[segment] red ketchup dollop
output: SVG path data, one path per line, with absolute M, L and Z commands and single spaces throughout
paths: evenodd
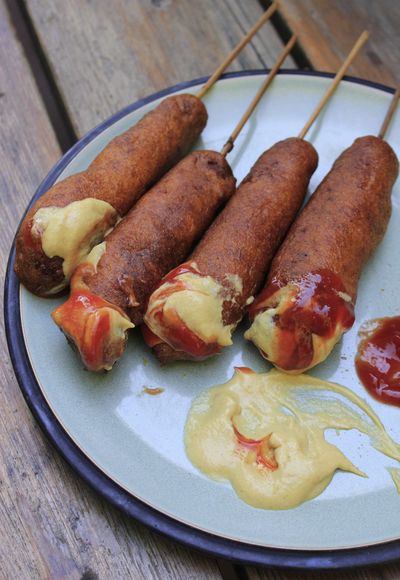
M 350 329 L 354 322 L 354 307 L 352 303 L 345 300 L 340 294 L 346 292 L 343 284 L 338 276 L 329 270 L 325 269 L 320 269 L 289 281 L 272 280 L 259 295 L 249 309 L 251 320 L 260 312 L 276 307 L 275 293 L 288 284 L 296 286 L 298 290 L 294 299 L 281 314 L 276 316 L 274 322 L 280 330 L 280 347 L 279 360 L 272 361 L 285 370 L 291 370 L 307 368 L 312 363 L 313 353 L 312 333 L 328 340 L 334 335 L 337 325 L 340 324 L 344 330 Z
M 159 344 L 162 344 L 164 341 L 161 340 L 156 334 L 152 332 L 148 326 L 144 323 L 143 322 L 140 326 L 142 336 L 146 344 L 151 348 L 152 348 Z
M 255 371 L 248 367 L 240 366 L 241 367 L 237 366 L 234 367 L 235 371 L 241 372 L 243 374 L 255 374 Z
M 159 310 L 151 312 L 151 316 L 164 328 L 165 335 L 168 339 L 168 343 L 172 348 L 186 352 L 196 359 L 200 360 L 212 355 L 220 352 L 221 348 L 216 342 L 208 343 L 204 341 L 188 328 L 178 315 L 174 316 L 173 324 L 169 324 L 165 323 L 162 306 Z M 158 289 L 165 284 L 172 284 L 164 289 L 160 295 L 161 298 L 166 299 L 170 294 L 185 290 L 185 284 L 177 277 L 186 273 L 192 273 L 199 276 L 203 276 L 196 268 L 189 263 L 184 263 L 171 271 L 163 278 L 157 288 Z M 147 326 L 142 329 L 143 336 L 148 346 L 152 347 L 164 342 L 161 338 L 157 337 Z M 149 304 L 151 307 L 151 298 Z
M 256 456 L 256 463 L 274 472 L 278 467 L 273 450 L 269 446 L 269 441 L 271 434 L 268 435 L 258 440 L 248 438 L 241 434 L 232 422 L 232 427 L 238 443 L 240 447 L 243 447 L 254 452 Z
M 96 371 L 102 369 L 106 352 L 110 351 L 109 337 L 111 325 L 109 313 L 106 308 L 115 310 L 123 315 L 122 311 L 116 306 L 99 296 L 90 292 L 83 280 L 85 276 L 95 272 L 94 265 L 82 261 L 75 272 L 71 281 L 71 292 L 67 301 L 52 312 L 52 319 L 73 342 L 79 351 L 85 366 L 90 370 Z M 87 326 L 90 316 L 90 328 Z
M 103 354 L 106 338 L 110 330 L 110 321 L 108 313 L 103 313 L 101 309 L 110 306 L 106 301 L 84 289 L 81 289 L 72 293 L 67 301 L 53 312 L 52 316 L 57 325 L 72 339 L 79 350 L 86 367 L 90 370 L 97 370 L 102 361 Z M 97 315 L 97 320 L 90 334 L 90 338 L 85 334 L 87 316 L 94 313 Z
M 356 371 L 360 380 L 371 395 L 379 401 L 400 407 L 400 316 L 371 320 L 360 333 L 362 339 L 359 344 L 355 362 Z

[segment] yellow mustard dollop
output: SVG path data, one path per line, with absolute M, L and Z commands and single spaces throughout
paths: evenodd
M 328 428 L 343 429 L 355 428 L 369 435 L 372 443 L 378 450 L 395 459 L 400 460 L 400 447 L 386 433 L 379 419 L 366 403 L 345 387 L 304 375 L 291 376 L 276 370 L 263 374 L 257 374 L 247 369 L 236 369 L 233 378 L 226 383 L 206 390 L 194 402 L 189 413 L 185 429 L 185 444 L 188 457 L 197 468 L 213 479 L 230 481 L 235 491 L 241 499 L 253 506 L 265 509 L 290 509 L 317 496 L 325 489 L 338 469 L 364 476 L 346 457 L 338 448 L 325 440 L 324 430 Z M 343 397 L 346 401 L 327 399 L 320 396 L 323 390 Z M 357 411 L 346 403 L 351 403 L 357 407 Z
M 224 325 L 222 318 L 223 301 L 228 298 L 220 283 L 210 276 L 203 276 L 188 271 L 176 277 L 172 283 L 167 282 L 154 292 L 151 298 L 148 313 L 162 309 L 164 321 L 168 322 L 169 317 L 176 320 L 176 313 L 182 322 L 194 333 L 206 343 L 214 342 L 223 347 L 233 344 L 231 338 L 235 325 Z M 155 334 L 168 342 L 168 329 L 164 329 L 158 322 L 156 317 L 145 315 L 146 322 Z M 242 287 L 240 279 L 236 276 L 230 274 L 228 281 L 234 292 L 240 292 Z M 178 279 L 182 287 L 178 290 L 169 294 L 165 292 L 170 286 L 175 284 Z
M 40 208 L 34 216 L 32 229 L 35 234 L 41 237 L 42 248 L 45 254 L 50 258 L 57 256 L 63 258 L 63 271 L 67 282 L 70 278 L 78 263 L 86 257 L 94 245 L 101 241 L 107 232 L 114 224 L 118 217 L 116 210 L 107 202 L 92 198 L 89 198 L 73 202 L 64 207 L 52 207 Z M 57 287 L 54 292 L 59 291 L 64 285 Z

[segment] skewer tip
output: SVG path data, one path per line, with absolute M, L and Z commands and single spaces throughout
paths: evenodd
M 369 32 L 365 29 L 358 38 L 352 49 L 339 69 L 330 86 L 315 109 L 307 122 L 298 136 L 300 139 L 304 139 L 308 131 L 321 111 L 325 106 L 356 56 L 369 38 Z
M 395 112 L 397 108 L 398 102 L 400 98 L 400 87 L 398 87 L 394 94 L 392 98 L 388 109 L 382 124 L 377 136 L 382 139 L 384 139 L 387 130 L 389 126 Z
M 247 33 L 236 46 L 222 63 L 218 67 L 199 91 L 196 96 L 200 99 L 203 98 L 206 93 L 220 77 L 225 69 L 247 44 L 264 24 L 270 19 L 272 15 L 277 9 L 279 5 L 279 0 L 275 0 L 261 16 L 252 28 Z
M 235 141 L 243 127 L 255 109 L 264 94 L 273 80 L 283 62 L 290 52 L 297 38 L 297 34 L 293 34 L 288 43 L 284 47 L 270 71 L 256 94 L 229 138 L 221 151 L 221 153 L 224 157 L 233 149 Z

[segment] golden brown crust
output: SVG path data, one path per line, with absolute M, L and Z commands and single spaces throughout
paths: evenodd
M 223 324 L 235 324 L 242 318 L 247 299 L 255 293 L 264 279 L 273 257 L 287 230 L 294 219 L 304 199 L 311 176 L 315 170 L 318 162 L 318 156 L 312 145 L 302 139 L 290 138 L 276 144 L 261 155 L 230 201 L 212 225 L 192 254 L 191 258 L 197 265 L 202 274 L 211 276 L 229 289 L 229 284 L 225 274 L 238 275 L 243 285 L 243 291 L 235 297 L 235 304 L 230 301 L 224 303 Z
M 32 234 L 32 219 L 38 209 L 45 207 L 63 207 L 72 202 L 90 197 L 107 201 L 121 217 L 128 211 L 141 195 L 183 155 L 199 136 L 207 121 L 207 112 L 202 102 L 195 96 L 188 94 L 167 97 L 152 111 L 147 114 L 134 126 L 110 142 L 85 171 L 69 177 L 50 188 L 31 208 L 22 223 L 16 239 L 16 259 L 15 270 L 20 280 L 28 289 L 36 294 L 45 296 L 54 287 L 63 282 L 62 260 L 58 257 L 50 259 L 42 251 L 40 240 Z
M 220 282 L 227 290 L 231 290 L 226 274 L 239 276 L 243 284 L 243 291 L 235 296 L 235 301 L 229 300 L 225 301 L 223 307 L 223 321 L 226 325 L 238 323 L 243 316 L 247 299 L 255 293 L 264 279 L 275 252 L 301 205 L 305 196 L 310 178 L 318 163 L 318 156 L 312 145 L 302 139 L 290 138 L 276 144 L 260 156 L 230 201 L 211 226 L 194 251 L 190 259 L 195 262 L 202 274 L 211 276 Z M 184 351 L 177 351 L 164 342 L 153 346 L 153 352 L 160 362 L 164 364 L 180 360 L 199 360 Z
M 212 220 L 218 208 L 233 194 L 235 187 L 235 180 L 228 164 L 220 154 L 212 151 L 197 151 L 189 155 L 165 175 L 135 206 L 106 239 L 106 251 L 97 265 L 97 274 L 85 281 L 91 291 L 123 309 L 135 324 L 141 324 L 148 298 L 164 275 L 184 259 Z
M 367 136 L 355 140 L 352 146 L 345 150 L 335 162 L 331 170 L 321 183 L 296 221 L 291 228 L 272 264 L 268 282 L 274 278 L 283 283 L 320 269 L 327 269 L 337 274 L 342 281 L 347 292 L 355 302 L 358 280 L 363 266 L 383 237 L 388 223 L 391 211 L 391 191 L 398 174 L 398 161 L 392 149 L 385 141 L 373 136 Z

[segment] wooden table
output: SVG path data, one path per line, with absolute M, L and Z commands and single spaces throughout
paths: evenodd
M 4 275 L 10 246 L 23 211 L 41 180 L 63 152 L 95 125 L 122 107 L 150 93 L 182 81 L 209 74 L 260 15 L 269 2 L 230 0 L 84 0 L 0 0 L 0 147 L 2 206 L 2 226 L 0 230 L 1 271 Z M 3 331 L 1 335 L 0 444 L 0 519 L 1 523 L 0 578 L 80 578 L 88 580 L 99 578 L 240 578 L 259 579 L 346 578 L 351 579 L 400 578 L 400 563 L 344 573 L 310 573 L 273 571 L 235 566 L 187 549 L 153 533 L 107 504 L 76 476 L 44 437 L 25 404 L 13 373 Z M 400 52 L 400 6 L 392 0 L 371 3 L 367 0 L 282 0 L 280 11 L 232 65 L 232 70 L 262 68 L 270 65 L 293 29 L 300 33 L 299 45 L 286 62 L 286 68 L 313 68 L 333 72 L 363 28 L 368 28 L 373 35 L 367 47 L 352 67 L 349 73 L 394 86 L 400 82 L 398 59 Z

